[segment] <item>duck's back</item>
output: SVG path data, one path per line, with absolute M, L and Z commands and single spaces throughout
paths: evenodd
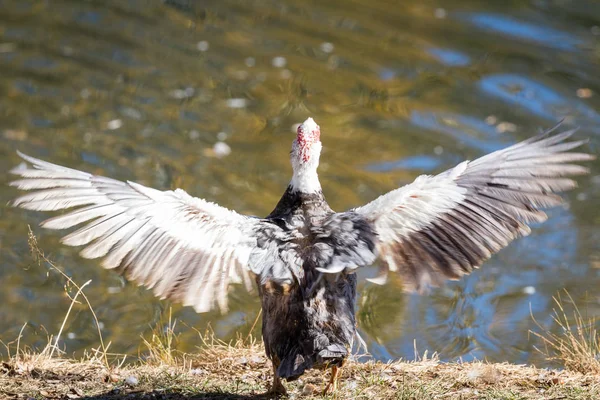
M 263 307 L 263 338 L 268 356 L 273 360 L 278 376 L 291 380 L 297 378 L 307 369 L 341 364 L 349 354 L 355 332 L 355 316 L 356 274 L 342 271 L 336 274 L 322 274 L 319 269 L 331 266 L 339 256 L 347 235 L 355 234 L 355 221 L 332 219 L 333 213 L 321 193 L 307 195 L 295 193 L 288 189 L 275 209 L 267 218 L 290 234 L 280 241 L 279 259 L 275 261 L 272 274 L 263 275 L 258 282 Z M 285 274 L 278 271 L 282 268 L 293 272 L 287 279 L 278 279 Z

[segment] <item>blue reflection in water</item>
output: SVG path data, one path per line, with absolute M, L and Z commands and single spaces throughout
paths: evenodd
M 480 150 L 482 153 L 487 152 L 491 152 L 507 146 L 507 143 L 496 139 L 497 134 L 494 127 L 487 124 L 482 120 L 472 117 L 447 113 L 438 113 L 417 111 L 413 111 L 410 116 L 410 120 L 413 125 L 426 129 L 442 133 L 451 136 L 456 139 L 458 143 Z M 469 132 L 474 132 L 485 137 L 480 139 L 469 134 Z
M 525 109 L 539 116 L 550 119 L 554 119 L 563 115 L 574 114 L 600 121 L 600 117 L 594 110 L 587 106 L 582 102 L 573 98 L 566 98 L 556 91 L 540 83 L 519 75 L 513 74 L 497 74 L 483 77 L 479 83 L 479 87 L 488 94 L 508 102 L 516 104 Z
M 84 151 L 83 150 L 80 154 L 82 159 L 86 164 L 90 164 L 99 167 L 97 166 L 102 166 L 105 162 L 99 158 L 96 154 Z
M 468 15 L 467 19 L 479 28 L 504 34 L 513 37 L 563 50 L 568 50 L 572 51 L 577 50 L 577 46 L 582 44 L 582 40 L 567 33 L 545 26 L 541 26 L 528 22 L 520 21 L 516 19 L 498 14 L 479 13 Z
M 49 69 L 54 68 L 58 65 L 54 60 L 44 57 L 34 57 L 28 59 L 24 61 L 23 66 L 29 69 Z
M 378 74 L 380 79 L 386 81 L 388 81 L 396 78 L 397 74 L 393 69 L 388 68 L 384 68 L 380 70 Z
M 38 92 L 37 87 L 32 84 L 32 82 L 28 81 L 18 80 L 13 81 L 13 86 L 18 90 L 23 93 L 27 95 L 33 96 Z
M 470 57 L 465 54 L 455 50 L 439 48 L 431 48 L 427 52 L 444 64 L 450 66 L 464 66 L 469 65 L 471 60 Z
M 54 122 L 50 120 L 45 118 L 37 117 L 30 117 L 29 121 L 34 127 L 39 128 L 47 128 L 52 126 Z
M 441 164 L 441 160 L 433 156 L 423 155 L 416 155 L 418 156 L 407 157 L 399 160 L 370 164 L 366 169 L 370 171 L 379 172 L 387 172 L 398 169 L 413 169 L 427 171 L 431 171 L 438 168 Z
M 102 17 L 99 12 L 93 11 L 83 11 L 76 13 L 74 16 L 75 21 L 86 24 L 95 25 L 96 25 L 101 21 Z
M 511 244 L 511 250 L 503 250 L 480 269 L 456 282 L 448 282 L 444 287 L 432 290 L 427 296 L 411 295 L 407 307 L 408 312 L 402 330 L 406 334 L 388 343 L 388 348 L 393 355 L 412 355 L 415 339 L 417 348 L 422 354 L 425 349 L 439 352 L 441 360 L 454 360 L 458 357 L 465 361 L 490 357 L 497 360 L 512 359 L 528 363 L 531 353 L 529 341 L 521 335 L 511 336 L 511 333 L 536 328 L 530 314 L 531 312 L 539 322 L 550 324 L 547 320 L 551 292 L 562 284 L 557 269 L 567 267 L 572 274 L 585 273 L 588 267 L 574 263 L 578 252 L 575 217 L 568 210 L 558 209 L 551 213 L 550 220 L 534 231 L 531 237 L 522 238 Z M 527 286 L 532 286 L 538 290 L 532 294 L 527 294 L 522 290 Z

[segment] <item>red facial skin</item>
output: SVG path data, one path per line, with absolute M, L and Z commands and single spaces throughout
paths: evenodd
M 317 127 L 311 131 L 305 131 L 304 123 L 298 127 L 297 132 L 297 141 L 300 151 L 301 158 L 304 162 L 308 162 L 310 159 L 310 149 L 313 143 L 320 141 L 320 128 L 317 124 Z

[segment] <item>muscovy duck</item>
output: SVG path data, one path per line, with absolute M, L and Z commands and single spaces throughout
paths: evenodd
M 553 130 L 472 161 L 466 161 L 439 175 L 418 177 L 413 183 L 389 192 L 363 206 L 337 213 L 330 208 L 322 192 L 317 173 L 321 150 L 320 127 L 309 117 L 297 130 L 291 153 L 293 177 L 276 208 L 265 218 L 244 216 L 213 203 L 189 195 L 181 189 L 160 191 L 132 182 L 123 182 L 56 165 L 19 153 L 26 163 L 10 171 L 21 178 L 10 184 L 20 189 L 33 191 L 14 200 L 13 205 L 31 210 L 47 211 L 74 209 L 41 223 L 44 228 L 63 229 L 85 224 L 62 239 L 64 245 L 86 246 L 80 253 L 85 258 L 103 258 L 102 265 L 152 289 L 157 296 L 192 306 L 200 313 L 217 308 L 226 312 L 229 283 L 241 282 L 251 291 L 255 279 L 262 302 L 262 332 L 267 356 L 272 360 L 274 379 L 270 390 L 275 393 L 286 393 L 281 380 L 295 380 L 310 368 L 333 368 L 327 391 L 335 391 L 339 369 L 348 358 L 356 332 L 355 305 L 357 279 L 355 269 L 371 265 L 379 258 L 381 274 L 372 281 L 383 283 L 388 273 L 399 274 L 407 290 L 418 290 L 466 275 L 516 238 L 530 233 L 528 223 L 544 221 L 547 215 L 539 209 L 561 204 L 561 198 L 554 193 L 574 188 L 576 183 L 565 176 L 585 174 L 589 169 L 574 163 L 594 159 L 590 154 L 569 152 L 586 141 L 566 141 L 575 130 L 554 134 Z

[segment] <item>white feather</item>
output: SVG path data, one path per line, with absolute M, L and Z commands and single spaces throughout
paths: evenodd
M 21 178 L 11 184 L 21 189 L 33 191 L 16 199 L 12 205 L 35 210 L 55 210 L 86 205 L 66 214 L 46 220 L 42 226 L 53 229 L 62 229 L 85 223 L 87 224 L 63 238 L 63 243 L 72 246 L 88 245 L 80 254 L 87 258 L 106 257 L 102 263 L 105 268 L 124 267 L 129 278 L 154 289 L 158 295 L 168 294 L 174 298 L 185 299 L 185 304 L 194 304 L 199 311 L 209 311 L 216 303 L 225 311 L 227 288 L 230 275 L 247 277 L 249 254 L 256 245 L 256 238 L 250 234 L 259 220 L 246 217 L 204 200 L 192 197 L 182 190 L 160 191 L 132 182 L 122 182 L 63 167 L 20 154 L 34 169 L 22 165 L 10 171 Z M 192 280 L 189 284 L 180 285 L 177 279 Z M 192 259 L 197 265 L 187 265 Z M 186 273 L 191 275 L 182 277 Z
M 442 214 L 456 207 L 465 197 L 467 189 L 458 186 L 450 176 L 459 174 L 452 170 L 449 176 L 443 175 L 433 177 L 424 175 L 419 177 L 412 183 L 381 196 L 367 205 L 357 208 L 354 211 L 365 216 L 373 221 L 374 227 L 382 242 L 391 242 L 400 240 L 428 225 Z M 464 169 L 461 163 L 459 171 Z

